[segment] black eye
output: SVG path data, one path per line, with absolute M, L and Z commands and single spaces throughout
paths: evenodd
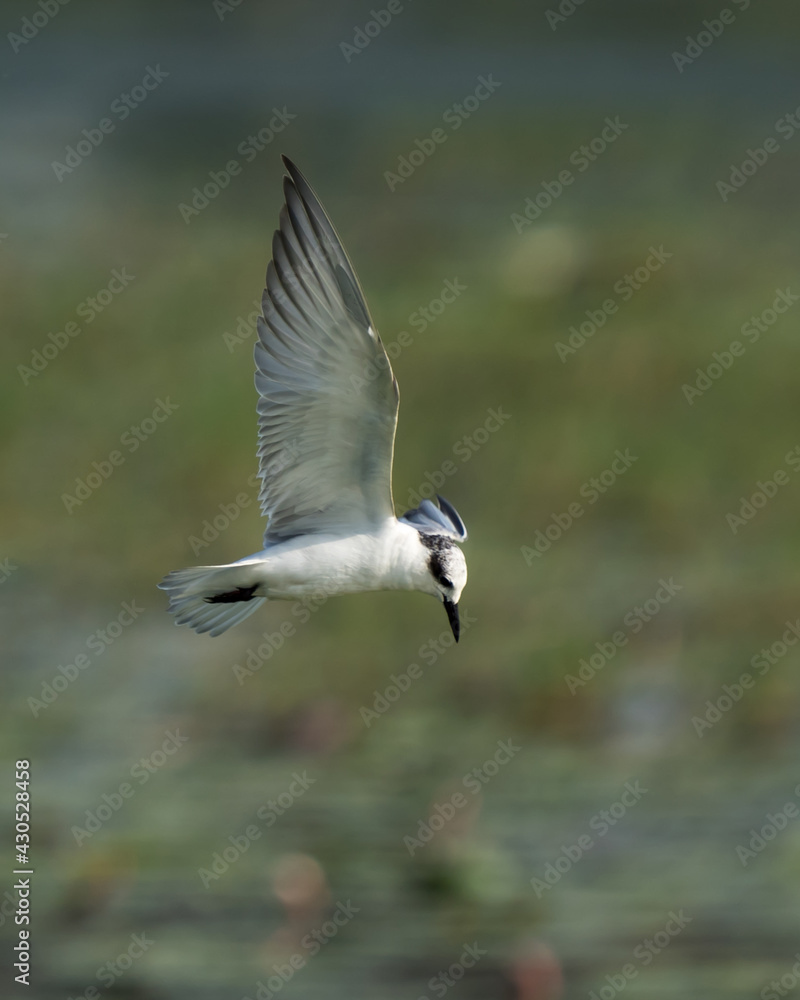
M 431 554 L 428 565 L 432 576 L 440 585 L 450 588 L 454 585 L 447 576 L 443 568 L 443 561 L 440 552 L 434 550 Z

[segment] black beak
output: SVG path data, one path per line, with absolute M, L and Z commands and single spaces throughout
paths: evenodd
M 459 641 L 460 631 L 460 622 L 458 609 L 458 605 L 446 599 L 443 601 L 448 618 L 456 643 Z

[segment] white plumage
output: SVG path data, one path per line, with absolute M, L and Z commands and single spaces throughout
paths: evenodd
M 158 585 L 168 593 L 177 624 L 187 624 L 196 631 L 219 635 L 254 612 L 267 599 L 292 599 L 319 592 L 331 595 L 389 589 L 419 590 L 443 600 L 456 640 L 459 634 L 457 604 L 467 579 L 466 562 L 456 543 L 467 539 L 466 528 L 453 507 L 440 497 L 396 518 L 390 488 L 399 396 L 397 384 L 349 259 L 319 200 L 297 168 L 284 157 L 289 176 L 284 178 L 285 202 L 273 241 L 273 258 L 268 267 L 255 353 L 262 511 L 269 517 L 262 551 L 226 566 L 198 567 L 172 572 Z

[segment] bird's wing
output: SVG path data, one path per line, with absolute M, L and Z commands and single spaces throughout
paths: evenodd
M 398 520 L 414 527 L 420 534 L 433 535 L 444 535 L 458 542 L 466 541 L 468 536 L 466 527 L 458 513 L 452 505 L 442 497 L 437 495 L 438 508 L 430 499 L 423 499 L 419 507 L 406 511 Z
M 325 210 L 299 170 L 284 156 L 289 177 L 284 177 L 285 202 L 273 240 L 273 258 L 268 267 L 255 353 L 259 424 L 260 507 L 269 516 L 265 544 L 307 533 L 344 533 L 368 530 L 394 514 L 391 490 L 391 474 L 399 395 L 388 357 L 371 319 L 357 277 Z

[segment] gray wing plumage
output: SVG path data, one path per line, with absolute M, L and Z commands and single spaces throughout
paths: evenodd
M 394 514 L 391 490 L 391 474 L 399 395 L 389 361 L 371 318 L 355 273 L 325 210 L 299 170 L 284 156 L 289 177 L 284 177 L 285 204 L 272 243 L 273 258 L 268 267 L 255 353 L 259 424 L 258 454 L 262 512 L 269 516 L 265 544 L 301 534 L 368 530 Z
M 459 542 L 465 541 L 468 537 L 467 530 L 461 518 L 453 506 L 441 496 L 437 495 L 438 506 L 428 499 L 423 499 L 419 507 L 407 511 L 398 519 L 414 527 L 420 534 L 433 535 L 443 535 Z

